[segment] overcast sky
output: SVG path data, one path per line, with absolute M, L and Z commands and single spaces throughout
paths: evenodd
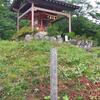
M 99 1 L 100 3 L 100 0 L 87 0 L 90 1 L 93 6 L 95 7 L 96 5 L 95 1 Z M 100 9 L 96 10 L 99 12 L 100 12 Z M 100 7 L 99 6 L 99 8 L 100 8 Z
M 95 4 L 96 6 L 95 1 L 100 1 L 100 0 L 87 0 L 91 2 L 91 4 L 95 6 Z

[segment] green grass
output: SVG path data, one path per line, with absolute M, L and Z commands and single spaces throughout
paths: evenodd
M 35 84 L 37 84 L 42 80 L 49 77 L 49 73 L 50 57 L 50 49 L 54 47 L 56 47 L 58 51 L 58 75 L 60 80 L 68 80 L 73 79 L 80 76 L 85 75 L 91 80 L 95 82 L 98 81 L 100 81 L 100 48 L 95 48 L 90 51 L 92 52 L 86 52 L 86 51 L 82 49 L 71 45 L 66 43 L 60 44 L 56 43 L 52 43 L 45 41 L 38 41 L 34 40 L 34 41 L 30 43 L 26 43 L 21 41 L 20 42 L 10 41 L 0 41 L 0 87 L 1 85 L 4 89 L 4 95 L 2 95 L 0 100 L 25 100 L 25 93 L 30 90 L 32 85 Z

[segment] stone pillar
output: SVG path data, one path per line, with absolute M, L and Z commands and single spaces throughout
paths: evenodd
M 51 99 L 49 100 L 58 100 L 58 84 L 57 71 L 57 49 L 55 48 L 53 48 L 51 49 L 50 62 L 51 60 L 50 65 L 50 87 L 51 85 L 50 89 L 51 87 L 50 94 Z

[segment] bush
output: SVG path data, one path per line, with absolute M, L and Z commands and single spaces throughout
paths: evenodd
M 57 25 L 53 24 L 54 25 L 49 26 L 47 30 L 49 36 L 53 36 L 60 35 L 63 33 L 59 31 L 58 32 L 59 28 Z
M 100 46 L 100 31 L 98 31 L 96 35 L 97 44 Z
M 81 36 L 82 41 L 83 40 L 87 40 L 88 38 L 87 39 L 86 34 L 85 34 Z
M 74 32 L 70 32 L 66 34 L 71 38 L 74 38 L 75 37 L 75 33 Z
M 38 31 L 35 29 L 32 31 L 30 27 L 23 27 L 15 34 L 19 37 L 19 36 L 23 36 L 27 34 L 34 34 Z
M 22 19 L 20 22 L 20 26 L 23 27 L 28 27 L 30 25 L 30 21 L 26 19 Z
M 2 36 L 3 39 L 7 40 L 8 38 L 8 40 L 12 39 L 13 36 L 15 32 L 13 29 L 8 29 L 10 30 L 5 30 L 5 32 Z

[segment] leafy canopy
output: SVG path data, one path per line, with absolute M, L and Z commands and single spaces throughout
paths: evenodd
M 0 3 L 0 38 L 3 39 L 10 39 L 13 35 L 14 31 L 15 33 L 16 27 L 16 22 L 15 19 L 16 21 L 15 15 L 12 11 L 11 13 L 9 6 L 10 8 L 10 0 L 1 0 Z

